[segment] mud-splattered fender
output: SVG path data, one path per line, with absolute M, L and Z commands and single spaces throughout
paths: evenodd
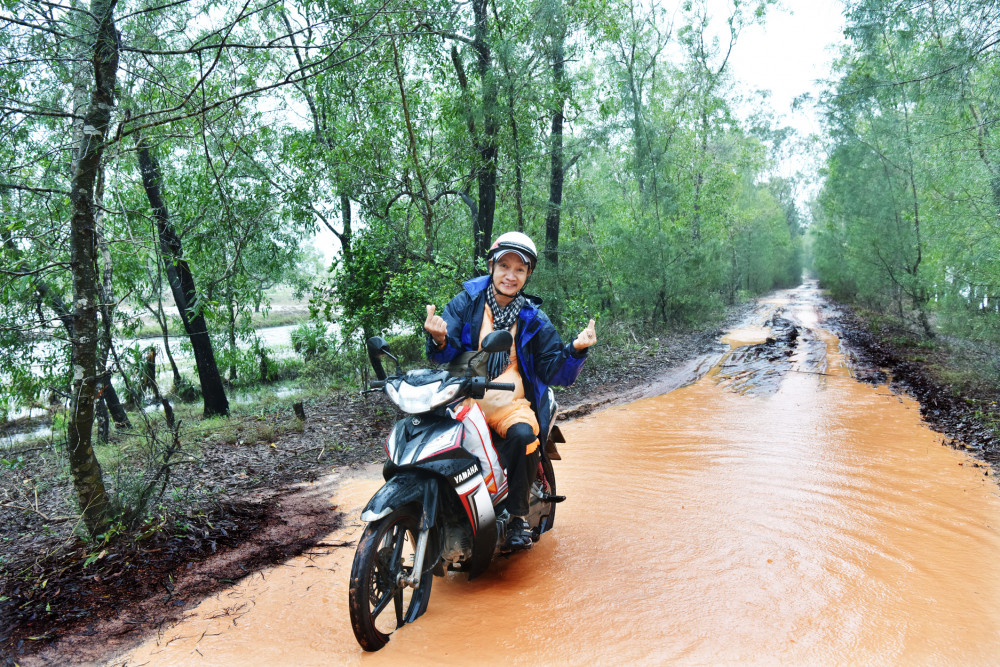
M 425 500 L 429 494 L 436 500 L 439 482 L 434 478 L 428 475 L 415 472 L 398 474 L 387 481 L 372 497 L 362 512 L 361 519 L 367 522 L 371 522 L 386 516 L 396 509 L 412 502 L 420 502 L 423 511 L 426 506 Z M 432 514 L 429 518 L 424 510 L 421 523 L 421 528 L 432 526 L 435 518 Z
M 444 492 L 453 492 L 466 513 L 473 532 L 473 554 L 466 567 L 471 579 L 485 571 L 492 559 L 496 547 L 497 531 L 494 512 L 477 460 L 448 459 L 421 463 L 421 469 L 397 470 L 369 501 L 361 515 L 362 520 L 370 522 L 387 515 L 397 508 L 410 503 L 419 502 L 421 507 L 421 529 L 433 527 L 435 523 L 440 494 Z

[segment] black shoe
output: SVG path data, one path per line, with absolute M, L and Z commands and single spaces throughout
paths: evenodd
M 504 544 L 505 548 L 512 551 L 530 549 L 532 546 L 531 534 L 527 529 L 525 522 L 521 517 L 514 517 L 510 521 L 507 527 L 505 543 Z

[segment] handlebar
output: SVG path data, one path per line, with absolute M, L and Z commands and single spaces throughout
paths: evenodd
M 515 391 L 515 383 L 492 382 L 486 382 L 483 390 Z M 370 381 L 370 388 L 373 390 L 378 390 L 384 388 L 386 384 L 386 380 L 375 379 Z
M 489 390 L 515 391 L 515 387 L 514 383 L 491 382 L 487 382 L 485 388 Z

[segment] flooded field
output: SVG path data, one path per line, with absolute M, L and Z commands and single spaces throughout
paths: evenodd
M 941 664 L 992 665 L 1000 654 L 1000 574 L 992 565 L 1000 549 L 1000 496 L 994 479 L 973 458 L 941 445 L 942 436 L 924 426 L 914 401 L 852 379 L 835 336 L 823 328 L 823 305 L 815 288 L 806 286 L 764 300 L 752 319 L 724 339 L 733 349 L 696 382 L 659 396 L 598 412 L 562 426 L 568 441 L 556 466 L 559 491 L 570 498 L 560 506 L 555 526 L 531 551 L 497 562 L 474 583 L 455 573 L 434 580 L 428 613 L 396 633 L 380 653 L 365 655 L 356 644 L 348 620 L 347 591 L 353 544 L 361 534 L 360 509 L 381 482 L 377 467 L 358 472 L 342 482 L 330 499 L 354 521 L 310 553 L 242 581 L 200 604 L 186 618 L 110 664 L 205 665 L 498 664 Z

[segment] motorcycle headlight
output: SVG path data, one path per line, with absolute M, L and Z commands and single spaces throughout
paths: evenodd
M 391 383 L 386 385 L 387 396 L 405 412 L 415 414 L 426 412 L 449 402 L 458 394 L 459 384 L 451 384 L 445 385 L 441 382 L 437 382 L 416 386 L 401 381 L 398 388 Z

